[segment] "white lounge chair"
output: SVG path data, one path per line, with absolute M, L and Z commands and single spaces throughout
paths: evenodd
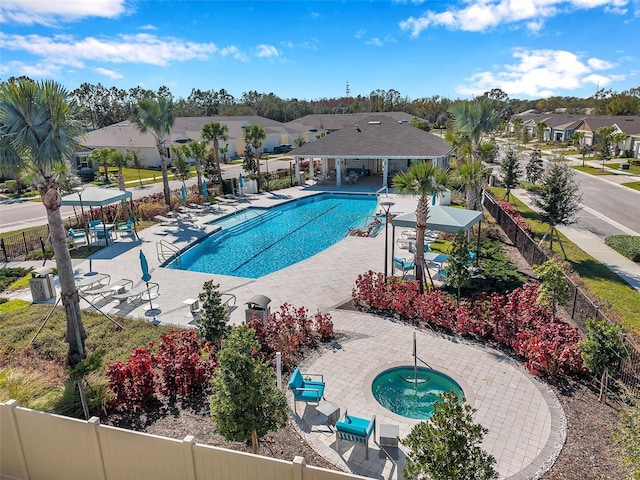
M 121 294 L 126 292 L 130 290 L 133 286 L 134 282 L 128 279 L 122 279 L 112 284 L 108 284 L 108 285 L 101 288 L 83 291 L 80 295 L 83 297 L 90 296 L 92 301 L 99 296 L 106 300 L 111 296 L 117 294 Z
M 128 291 L 120 294 L 113 295 L 113 298 L 118 300 L 121 304 L 122 302 L 133 303 L 147 301 L 155 299 L 159 296 L 159 283 L 149 282 L 147 283 L 142 283 Z
M 153 219 L 157 221 L 162 225 L 168 226 L 171 225 L 177 225 L 179 221 L 175 218 L 171 218 L 160 215 L 156 215 Z

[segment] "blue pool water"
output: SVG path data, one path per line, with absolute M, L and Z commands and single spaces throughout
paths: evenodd
M 417 367 L 417 386 L 414 380 L 414 368 L 410 366 L 401 366 L 384 371 L 375 378 L 372 385 L 372 393 L 374 397 L 382 406 L 399 415 L 413 419 L 426 420 L 433 415 L 433 406 L 439 399 L 439 394 L 453 391 L 458 398 L 464 399 L 464 392 L 457 382 L 442 372 L 422 367 Z
M 318 253 L 343 239 L 351 228 L 364 228 L 373 213 L 377 203 L 375 195 L 321 194 L 281 205 L 270 209 L 250 208 L 213 224 L 222 226 L 222 230 L 182 254 L 179 266 L 174 261 L 169 267 L 185 270 L 250 278 L 258 278 L 299 262 Z

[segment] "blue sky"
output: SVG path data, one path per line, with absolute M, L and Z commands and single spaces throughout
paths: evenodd
M 0 79 L 23 75 L 38 79 L 54 79 L 72 90 L 84 82 L 127 89 L 137 86 L 155 90 L 165 84 L 176 97 L 187 97 L 192 88 L 219 90 L 223 88 L 237 98 L 249 90 L 307 100 L 345 96 L 348 81 L 351 96 L 366 95 L 377 89 L 394 89 L 411 99 L 436 95 L 452 98 L 470 98 L 493 88 L 501 88 L 513 98 L 544 98 L 552 95 L 586 97 L 603 87 L 618 92 L 640 86 L 640 0 L 476 0 L 454 1 L 422 0 L 316 1 L 108 0 L 2 0 L 0 7 Z

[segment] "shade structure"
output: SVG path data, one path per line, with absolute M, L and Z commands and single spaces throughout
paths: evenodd
M 461 230 L 466 231 L 482 220 L 483 214 L 481 211 L 462 209 L 438 205 L 430 207 L 427 222 L 427 228 L 430 230 L 455 233 Z M 411 212 L 395 217 L 391 222 L 394 227 L 416 228 L 416 216 L 415 212 Z
M 181 188 L 181 199 L 183 204 L 186 204 L 187 202 L 187 197 L 186 188 L 184 184 L 183 184 Z
M 61 205 L 66 206 L 102 207 L 123 200 L 128 199 L 132 197 L 132 193 L 128 191 L 124 191 L 108 189 L 96 187 L 97 188 L 87 188 L 82 191 L 81 196 L 77 193 L 67 195 L 61 198 Z

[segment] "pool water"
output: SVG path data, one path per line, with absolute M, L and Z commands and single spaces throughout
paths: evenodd
M 222 230 L 183 253 L 178 264 L 175 260 L 169 267 L 185 270 L 249 278 L 258 278 L 299 262 L 312 256 L 335 244 L 346 236 L 350 228 L 363 228 L 370 222 L 377 203 L 376 197 L 371 195 L 322 194 L 291 202 L 268 209 L 252 207 L 213 224 L 221 226 Z
M 453 391 L 458 398 L 464 399 L 464 392 L 457 382 L 443 373 L 435 370 L 422 367 L 417 368 L 418 383 L 414 381 L 414 368 L 410 366 L 401 366 L 384 371 L 375 378 L 372 384 L 372 392 L 374 397 L 382 406 L 396 414 L 413 419 L 426 420 L 433 415 L 433 406 L 439 399 L 439 394 Z

